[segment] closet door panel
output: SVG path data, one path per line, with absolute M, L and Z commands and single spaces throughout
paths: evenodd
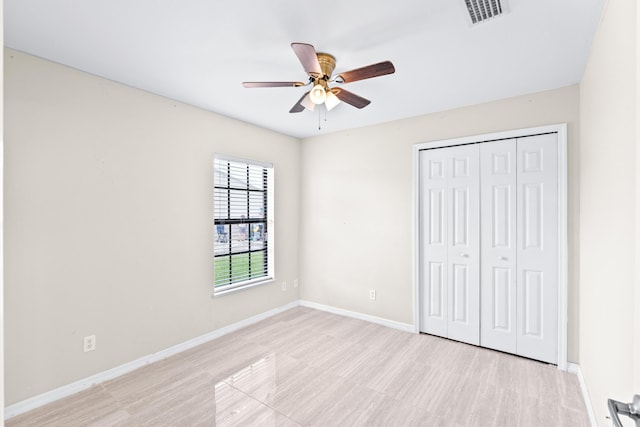
M 420 217 L 422 246 L 420 263 L 421 267 L 420 275 L 421 317 L 420 321 L 421 331 L 440 336 L 447 337 L 448 301 L 447 295 L 448 289 L 447 237 L 448 231 L 447 208 L 447 177 L 445 172 L 446 166 L 446 150 L 425 150 L 420 152 Z
M 480 143 L 481 222 L 481 346 L 512 353 L 516 353 L 516 231 L 516 139 Z
M 479 146 L 475 144 L 447 148 L 442 151 L 447 151 L 448 196 L 448 295 L 449 299 L 448 334 L 449 338 L 479 346 L 480 327 L 479 322 L 479 257 Z
M 446 265 L 442 262 L 429 262 L 428 275 L 428 294 L 429 298 L 427 308 L 427 316 L 431 319 L 437 319 L 440 321 L 444 321 L 446 312 L 446 284 L 445 279 L 446 275 Z M 446 335 L 446 324 L 445 329 L 442 335 Z
M 557 134 L 547 134 L 517 139 L 518 172 L 517 177 L 518 186 L 517 199 L 518 249 L 517 282 L 517 354 L 550 363 L 557 363 L 558 345 L 558 256 L 557 237 L 558 229 Z

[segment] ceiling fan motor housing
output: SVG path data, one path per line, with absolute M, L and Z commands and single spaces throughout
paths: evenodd
M 317 53 L 318 62 L 319 62 L 323 75 L 318 78 L 318 80 L 329 80 L 332 74 L 336 64 L 336 60 L 335 57 L 327 53 Z

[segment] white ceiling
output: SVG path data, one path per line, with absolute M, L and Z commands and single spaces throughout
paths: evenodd
M 472 27 L 462 0 L 361 0 L 314 2 L 296 0 L 245 0 L 223 1 L 207 0 L 4 0 L 5 46 L 279 132 L 300 138 L 348 129 L 569 85 L 580 81 L 605 0 L 507 0 L 508 14 Z M 242 81 L 306 81 L 306 74 L 289 45 L 293 41 L 313 44 L 317 51 L 332 53 L 338 60 L 335 73 L 386 60 L 394 62 L 396 74 L 346 84 L 344 88 L 373 101 L 362 111 L 343 103 L 322 118 L 322 131 L 318 131 L 318 109 L 294 114 L 288 112 L 308 87 L 243 89 Z

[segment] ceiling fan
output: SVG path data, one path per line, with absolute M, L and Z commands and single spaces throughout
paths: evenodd
M 329 87 L 329 83 L 348 83 L 394 73 L 396 69 L 389 60 L 340 73 L 332 77 L 336 62 L 335 57 L 327 53 L 317 53 L 312 45 L 304 43 L 292 43 L 291 46 L 309 77 L 308 82 L 243 82 L 243 86 L 247 88 L 266 87 L 298 87 L 312 85 L 311 89 L 305 93 L 291 109 L 289 113 L 297 113 L 307 109 L 313 111 L 316 105 L 324 104 L 327 110 L 331 110 L 342 101 L 360 109 L 369 105 L 371 101 L 339 87 Z

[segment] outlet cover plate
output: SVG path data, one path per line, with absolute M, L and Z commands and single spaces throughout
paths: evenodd
M 93 351 L 96 349 L 96 335 L 88 335 L 90 336 L 85 336 L 83 340 L 83 346 L 84 352 L 88 352 Z

